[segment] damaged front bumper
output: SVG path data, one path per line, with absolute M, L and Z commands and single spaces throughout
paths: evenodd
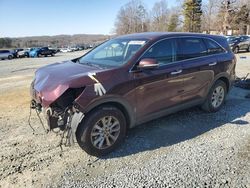
M 44 109 L 40 103 L 36 102 L 36 100 L 32 99 L 30 106 L 30 108 L 36 111 L 39 118 L 41 120 L 39 115 L 42 111 L 44 115 L 47 122 L 48 127 L 48 131 L 52 131 L 57 133 L 61 132 L 61 140 L 59 144 L 60 146 L 63 145 L 68 146 L 72 145 L 75 141 L 75 135 L 79 124 L 82 120 L 84 118 L 84 114 L 73 106 L 67 108 L 63 111 L 53 108 L 51 108 L 51 107 Z
M 30 108 L 36 110 L 39 114 L 43 112 L 47 121 L 47 124 L 49 128 L 49 130 L 53 130 L 57 128 L 58 128 L 63 131 L 65 130 L 68 125 L 69 127 L 69 122 L 71 123 L 70 127 L 73 127 L 78 125 L 81 121 L 84 116 L 84 114 L 76 108 L 73 103 L 74 103 L 75 98 L 81 94 L 85 87 L 66 90 L 62 95 L 49 105 L 45 105 L 47 104 L 42 93 L 36 91 L 35 86 L 34 88 L 35 79 L 31 84 L 30 90 L 30 94 L 32 99 L 31 101 Z M 73 122 L 70 122 L 72 118 Z

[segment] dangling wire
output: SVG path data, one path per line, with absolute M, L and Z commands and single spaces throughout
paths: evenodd
M 34 134 L 35 131 L 31 124 L 30 119 L 31 121 L 31 112 L 32 110 L 31 105 L 30 103 L 30 108 L 28 120 L 28 123 Z
M 38 117 L 43 128 L 46 134 L 49 132 L 48 129 L 46 129 L 44 125 L 40 116 L 40 114 L 36 108 L 35 109 L 36 113 Z

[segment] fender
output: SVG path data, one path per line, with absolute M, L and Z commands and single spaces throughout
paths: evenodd
M 124 115 L 129 119 L 129 123 L 128 127 L 131 128 L 134 126 L 135 126 L 136 121 L 135 110 L 131 104 L 120 95 L 107 94 L 93 98 L 89 98 L 89 96 L 93 96 L 94 95 L 89 95 L 88 96 L 89 92 L 94 92 L 93 88 L 91 87 L 86 87 L 81 96 L 77 98 L 74 102 L 74 106 L 80 111 L 84 114 L 85 114 L 89 112 L 93 109 L 103 104 L 108 103 L 115 103 L 121 106 L 123 109 L 120 110 L 125 110 L 126 114 Z M 85 98 L 85 100 L 82 99 Z

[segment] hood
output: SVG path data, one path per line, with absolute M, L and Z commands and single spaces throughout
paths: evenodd
M 34 89 L 38 92 L 38 96 L 39 96 L 43 106 L 48 106 L 64 93 L 68 88 L 78 88 L 86 86 L 94 83 L 92 79 L 88 77 L 88 73 L 93 72 L 99 72 L 104 70 L 99 68 L 80 64 L 69 61 L 64 61 L 66 62 L 52 64 L 41 68 L 36 71 L 34 85 Z

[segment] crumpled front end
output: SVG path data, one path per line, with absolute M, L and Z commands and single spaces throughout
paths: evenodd
M 58 129 L 64 131 L 62 132 L 66 132 L 69 138 L 69 134 L 74 136 L 73 132 L 75 132 L 78 125 L 81 121 L 84 115 L 77 107 L 75 101 L 84 91 L 87 87 L 91 87 L 95 83 L 92 79 L 88 77 L 88 73 L 93 71 L 98 73 L 98 70 L 94 70 L 93 68 L 75 64 L 75 63 L 66 62 L 64 63 L 59 63 L 47 66 L 38 70 L 36 73 L 35 78 L 31 85 L 30 92 L 32 99 L 31 104 L 31 108 L 36 110 L 39 113 L 43 111 L 46 118 L 49 130 L 54 130 Z
M 75 129 L 70 131 L 76 132 L 75 131 L 77 126 L 84 116 L 84 114 L 77 109 L 74 105 L 74 102 L 77 97 L 84 91 L 85 87 L 77 88 L 69 88 L 58 97 L 57 97 L 55 101 L 51 102 L 46 100 L 48 96 L 44 95 L 35 90 L 34 85 L 32 82 L 31 87 L 31 93 L 32 99 L 31 104 L 31 108 L 35 110 L 38 114 L 42 112 L 44 113 L 45 119 L 46 117 L 48 127 L 50 131 L 58 129 L 62 131 L 69 131 L 69 129 Z

